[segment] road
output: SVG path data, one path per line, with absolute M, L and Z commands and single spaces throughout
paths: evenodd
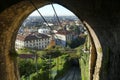
M 65 75 L 61 78 L 56 80 L 81 80 L 80 73 L 80 69 L 78 67 L 74 67 L 70 69 L 66 74 L 67 75 Z

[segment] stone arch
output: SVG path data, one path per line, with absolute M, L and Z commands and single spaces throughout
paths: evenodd
M 116 0 L 115 5 L 111 4 L 113 3 L 113 0 L 108 1 L 109 3 L 108 2 L 107 4 L 107 0 L 103 1 L 101 0 L 95 1 L 97 0 L 90 1 L 92 0 L 80 0 L 82 1 L 76 0 L 53 0 L 53 2 L 57 3 L 64 6 L 69 9 L 79 17 L 83 21 L 87 21 L 85 22 L 84 22 L 91 34 L 91 36 L 93 39 L 97 52 L 97 57 L 94 75 L 93 78 L 93 80 L 107 80 L 107 79 L 111 80 L 116 79 L 120 79 L 119 74 L 120 74 L 119 69 L 119 55 L 118 53 L 120 52 L 119 48 L 120 44 L 119 43 L 117 44 L 120 40 L 119 33 L 120 35 L 119 21 L 120 23 L 119 17 L 120 13 L 119 9 L 119 5 L 117 1 Z M 1 14 L 0 12 L 0 46 L 1 44 L 0 51 L 0 71 L 1 71 L 0 75 L 4 77 L 1 77 L 1 80 L 19 80 L 19 78 L 17 70 L 17 66 L 15 60 L 10 56 L 15 53 L 14 48 L 14 42 L 16 35 L 18 29 L 23 20 L 34 10 L 35 10 L 28 0 L 25 0 L 21 1 L 17 0 L 17 1 L 10 2 L 8 1 L 9 4 L 5 6 L 2 5 L 2 7 L 0 10 Z M 48 4 L 51 2 L 48 0 L 33 0 L 38 8 L 46 4 Z M 105 65 L 104 63 L 106 56 L 108 61 Z M 94 31 L 94 33 L 92 33 L 91 26 Z M 107 64 L 109 63 L 113 64 L 110 66 Z M 106 68 L 106 64 L 108 68 L 110 69 L 104 69 Z M 93 36 L 95 35 L 96 32 L 97 37 Z M 4 3 L 5 3 L 6 0 L 4 1 L 1 2 Z M 111 8 L 108 6 L 112 5 Z M 111 27 L 114 26 L 115 26 L 115 28 Z M 98 39 L 96 42 L 96 38 Z M 104 52 L 103 53 L 103 54 L 100 53 Z M 116 64 L 114 63 L 115 61 L 116 63 Z M 100 66 L 99 64 L 100 61 Z M 109 70 L 109 74 L 108 71 L 108 70 Z M 100 44 L 99 42 L 100 40 Z M 102 49 L 101 47 L 102 45 Z

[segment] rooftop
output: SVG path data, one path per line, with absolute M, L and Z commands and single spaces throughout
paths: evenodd
M 61 29 L 59 30 L 58 30 L 56 34 L 67 35 L 67 34 L 71 34 L 73 32 Z
M 32 40 L 41 39 L 50 38 L 50 37 L 44 34 L 38 33 L 31 33 L 29 34 L 18 34 L 17 36 L 17 40 L 26 41 Z

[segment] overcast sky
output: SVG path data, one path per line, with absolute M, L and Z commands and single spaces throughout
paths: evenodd
M 69 10 L 60 5 L 56 4 L 53 4 L 54 7 L 56 11 L 58 16 L 74 16 L 74 14 Z M 54 14 L 54 12 L 51 5 L 46 5 L 40 8 L 39 9 L 39 10 L 43 16 L 53 16 Z M 36 11 L 32 11 L 34 12 L 29 15 L 31 16 L 39 16 L 38 12 Z

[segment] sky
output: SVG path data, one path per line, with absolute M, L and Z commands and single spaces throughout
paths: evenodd
M 56 11 L 58 16 L 74 16 L 74 14 L 69 10 L 62 6 L 57 4 L 53 4 L 54 7 Z M 46 5 L 38 9 L 43 16 L 53 16 L 54 15 L 54 11 L 53 10 L 52 5 Z M 38 12 L 36 10 L 34 11 L 29 15 L 32 16 L 39 16 Z

